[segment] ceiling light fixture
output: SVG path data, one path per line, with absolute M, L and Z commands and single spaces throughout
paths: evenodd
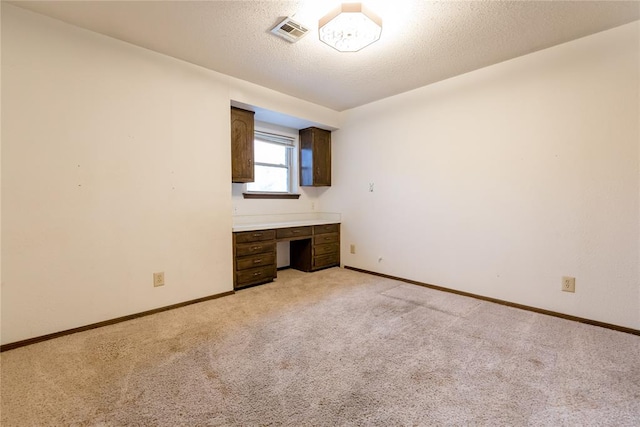
M 345 3 L 322 18 L 319 22 L 319 37 L 321 41 L 341 52 L 356 52 L 380 39 L 382 28 L 382 20 L 376 15 L 360 3 Z

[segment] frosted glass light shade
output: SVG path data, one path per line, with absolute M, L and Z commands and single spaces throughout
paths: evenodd
M 360 3 L 347 3 L 342 5 L 324 17 L 319 22 L 319 37 L 321 41 L 341 52 L 356 52 L 380 39 L 382 28 L 382 20 L 376 15 L 366 8 Z

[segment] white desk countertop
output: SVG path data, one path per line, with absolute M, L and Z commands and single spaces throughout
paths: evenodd
M 340 214 L 330 213 L 316 213 L 312 214 L 271 215 L 247 217 L 234 217 L 233 232 L 252 231 L 259 230 L 283 228 L 319 225 L 341 223 Z

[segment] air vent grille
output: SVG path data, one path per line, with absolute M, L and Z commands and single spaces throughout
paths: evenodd
M 285 39 L 286 40 L 293 43 L 297 41 L 303 37 L 308 33 L 309 29 L 305 27 L 301 24 L 295 21 L 292 18 L 288 17 L 286 18 L 270 31 L 274 34 Z

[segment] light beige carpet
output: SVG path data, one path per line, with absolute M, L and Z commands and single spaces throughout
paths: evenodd
M 1 356 L 1 422 L 3 426 L 77 425 L 148 426 L 322 425 L 333 426 L 379 425 L 636 426 L 640 424 L 640 337 L 528 312 L 341 269 L 335 268 L 311 274 L 290 270 L 280 272 L 278 282 L 240 291 L 235 295 L 5 352 Z

